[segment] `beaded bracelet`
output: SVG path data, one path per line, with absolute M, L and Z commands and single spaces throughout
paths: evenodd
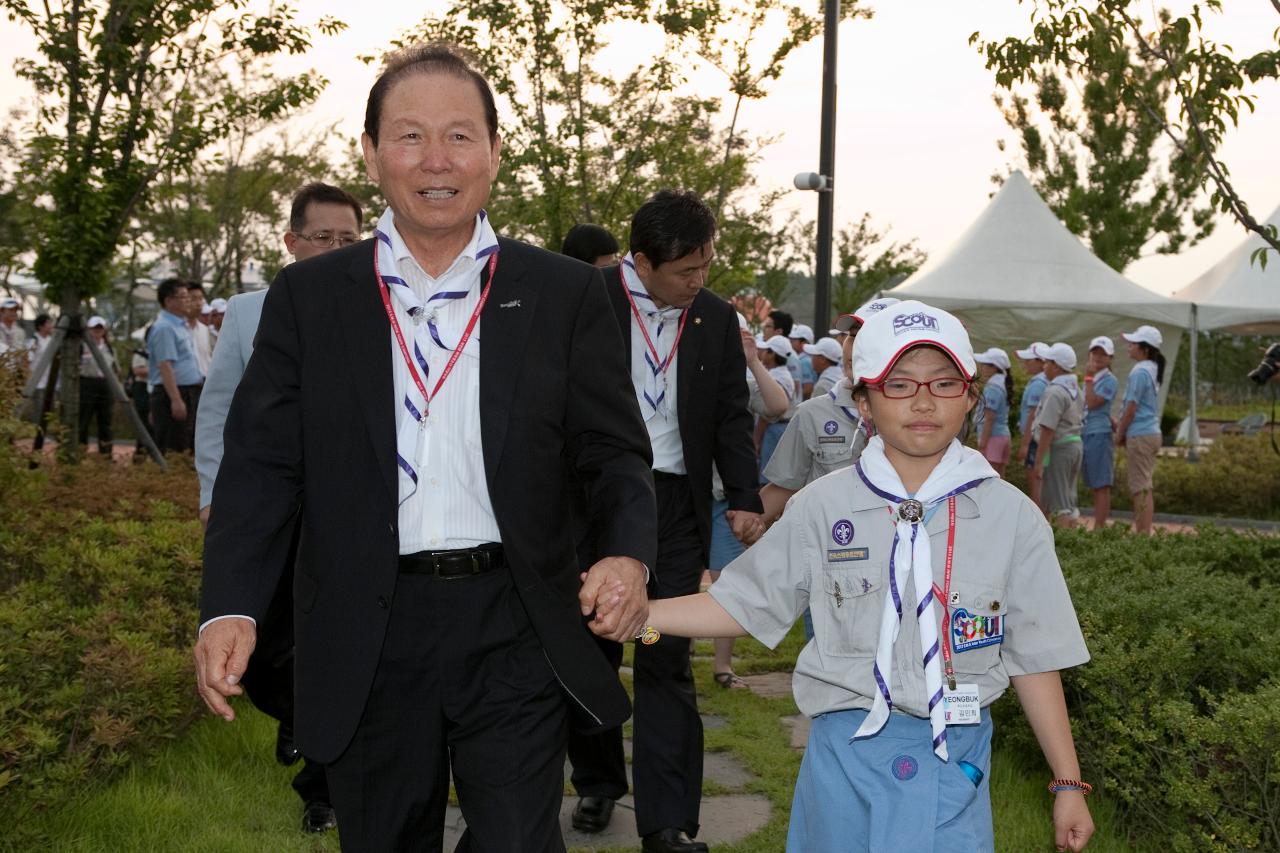
M 1080 791 L 1087 797 L 1093 792 L 1093 785 L 1083 781 L 1066 779 L 1055 779 L 1049 783 L 1048 790 L 1055 794 L 1062 791 Z

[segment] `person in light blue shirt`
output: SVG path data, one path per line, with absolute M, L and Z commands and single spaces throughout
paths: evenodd
M 1107 521 L 1110 509 L 1114 462 L 1112 406 L 1118 390 L 1118 378 L 1111 372 L 1110 367 L 1114 353 L 1114 343 L 1110 337 L 1100 336 L 1091 340 L 1084 382 L 1086 411 L 1082 432 L 1083 446 L 1083 472 L 1085 483 L 1093 492 L 1093 526 L 1095 530 L 1102 529 Z
M 1038 448 L 1038 443 L 1032 429 L 1035 414 L 1048 383 L 1044 375 L 1044 352 L 1048 349 L 1045 343 L 1037 341 L 1025 349 L 1014 351 L 1030 379 L 1021 397 L 1019 411 L 1019 427 L 1021 439 L 1018 456 L 1024 459 L 1025 468 L 1033 469 Z M 1040 481 L 1032 476 L 1028 481 L 1030 496 L 1035 503 L 1039 504 Z
M 1011 434 L 1008 422 L 1010 403 L 1014 389 L 1009 371 L 1011 364 L 1007 354 L 1003 349 L 994 347 L 974 356 L 983 385 L 981 395 L 974 411 L 974 428 L 978 449 L 1002 479 L 1010 456 Z
M 1144 324 L 1131 333 L 1123 333 L 1130 358 L 1137 362 L 1130 372 L 1125 390 L 1123 411 L 1117 429 L 1119 446 L 1126 448 L 1127 479 L 1133 502 L 1135 532 L 1146 534 L 1151 532 L 1154 513 L 1153 480 L 1155 461 L 1161 442 L 1159 415 L 1159 389 L 1165 371 L 1165 358 L 1161 352 L 1162 334 L 1158 329 Z
M 185 318 L 188 300 L 188 282 L 175 278 L 163 280 L 157 289 L 157 297 L 162 309 L 146 339 L 149 357 L 148 381 L 151 397 L 151 410 L 156 441 L 161 453 L 191 451 L 194 443 L 194 429 L 200 392 L 204 377 L 199 368 L 190 331 Z

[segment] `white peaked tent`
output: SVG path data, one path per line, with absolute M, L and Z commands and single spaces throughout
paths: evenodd
M 1193 281 L 1173 294 L 1177 298 L 1196 304 L 1198 325 L 1201 331 L 1219 330 L 1235 334 L 1274 334 L 1280 331 L 1280 259 L 1274 251 L 1270 253 L 1265 271 L 1260 264 L 1251 262 L 1252 253 L 1268 244 L 1259 236 L 1254 234 Z M 1280 226 L 1280 207 L 1276 208 L 1265 224 Z
M 1131 364 L 1119 335 L 1145 323 L 1157 327 L 1163 335 L 1167 368 L 1161 394 L 1162 406 L 1184 329 L 1190 326 L 1191 306 L 1185 302 L 1164 297 L 1126 279 L 1092 254 L 1056 217 L 1021 172 L 1012 173 L 981 214 L 945 254 L 932 261 L 888 295 L 925 301 L 956 314 L 966 325 L 976 350 L 997 345 L 1010 352 L 1034 341 L 1065 341 L 1075 348 L 1083 369 L 1089 342 L 1097 335 L 1108 335 L 1118 344 L 1113 371 L 1124 381 Z

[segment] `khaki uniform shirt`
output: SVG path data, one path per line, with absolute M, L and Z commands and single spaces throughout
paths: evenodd
M 808 605 L 811 609 L 816 637 L 801 651 L 793 674 L 793 689 L 799 710 L 810 716 L 838 710 L 871 708 L 876 690 L 873 669 L 894 531 L 887 503 L 869 490 L 854 470 L 843 470 L 819 479 L 793 497 L 780 520 L 749 550 L 726 567 L 709 593 L 751 634 L 773 649 Z M 1055 552 L 1051 530 L 1039 509 L 1014 486 L 993 477 L 958 497 L 949 625 L 957 681 L 977 684 L 982 706 L 990 705 L 1007 688 L 1011 676 L 1057 670 L 1085 663 L 1089 657 Z M 921 718 L 929 716 L 914 607 L 904 614 L 894 651 L 892 692 L 894 709 Z M 943 587 L 948 520 L 945 503 L 925 526 L 931 537 L 934 580 Z
M 770 483 L 795 491 L 827 474 L 850 466 L 858 458 L 867 441 L 847 382 L 842 381 L 838 387 L 835 401 L 827 394 L 815 397 L 799 405 L 765 468 L 763 475 Z
M 1033 436 L 1038 435 L 1040 429 L 1046 426 L 1054 430 L 1054 442 L 1075 436 L 1081 436 L 1084 414 L 1084 390 L 1078 391 L 1076 398 L 1072 398 L 1068 389 L 1060 385 L 1050 383 L 1044 393 L 1036 413 L 1033 429 Z

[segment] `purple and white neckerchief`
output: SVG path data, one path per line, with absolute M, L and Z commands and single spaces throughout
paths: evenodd
M 644 347 L 644 361 L 648 369 L 644 372 L 645 382 L 640 394 L 644 419 L 646 423 L 658 415 L 666 417 L 670 409 L 667 394 L 668 385 L 667 374 L 673 360 L 671 351 L 678 343 L 678 337 L 663 352 L 663 335 L 666 329 L 676 329 L 684 310 L 671 306 L 659 308 L 640 280 L 630 252 L 623 259 L 621 266 L 623 280 L 639 314 L 644 317 L 647 327 L 648 341 L 660 356 L 657 362 L 647 343 Z
M 855 467 L 860 478 L 872 492 L 886 501 L 893 514 L 896 529 L 890 555 L 888 589 L 884 599 L 873 673 L 877 684 L 872 708 L 851 740 L 876 735 L 888 721 L 892 706 L 893 646 L 900 631 L 908 573 L 912 579 L 934 752 L 941 760 L 948 761 L 941 667 L 939 659 L 940 642 L 929 533 L 922 528 L 928 509 L 979 485 L 983 480 L 997 476 L 983 455 L 954 441 L 912 499 L 923 510 L 915 520 L 905 518 L 899 507 L 910 500 L 898 474 L 885 455 L 882 435 L 871 438 Z
M 477 284 L 468 276 L 469 289 L 437 292 L 422 300 L 401 275 L 393 245 L 394 213 L 389 207 L 379 220 L 375 230 L 378 272 L 391 297 L 412 318 L 413 326 L 411 349 L 425 387 L 431 372 L 425 353 L 432 347 L 451 352 L 454 347 L 444 341 L 437 315 L 439 309 L 450 303 L 468 296 Z M 401 419 L 397 434 L 398 496 L 401 505 L 418 489 L 418 470 L 422 464 L 425 450 L 427 401 L 415 382 L 408 382 L 402 404 L 407 416 Z M 477 267 L 499 249 L 498 241 L 485 212 L 481 211 L 477 216 L 475 231 L 471 241 L 459 256 L 474 258 Z M 468 345 L 478 344 L 478 336 L 473 335 Z

